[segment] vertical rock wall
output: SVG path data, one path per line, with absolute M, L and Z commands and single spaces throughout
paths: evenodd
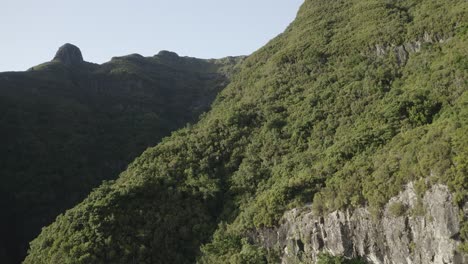
M 381 264 L 441 264 L 445 263 L 460 264 L 468 263 L 468 258 L 457 251 L 460 241 L 460 231 L 459 208 L 453 204 L 451 194 L 446 186 L 437 185 L 425 193 L 424 198 L 418 198 L 412 184 L 409 184 L 403 192 L 389 201 L 385 208 L 381 218 L 373 217 L 367 208 L 361 208 L 351 211 L 337 211 L 323 217 L 315 215 L 310 207 L 306 207 L 289 211 L 285 214 L 278 228 L 260 230 L 252 237 L 255 241 L 268 249 L 280 252 L 282 263 L 315 263 L 318 252 L 328 252 L 334 255 L 343 255 L 350 258 L 362 257 L 370 263 Z

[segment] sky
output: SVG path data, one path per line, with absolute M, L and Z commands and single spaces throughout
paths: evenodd
M 219 58 L 227 56 L 248 55 L 255 51 L 284 30 L 293 20 L 303 0 L 73 0 L 0 0 L 0 71 L 21 71 L 43 62 L 51 60 L 58 48 L 65 43 L 72 43 L 80 48 L 86 61 L 101 63 L 108 61 L 113 57 L 136 53 L 146 56 L 152 56 L 162 50 L 176 51 L 179 55 L 203 58 Z

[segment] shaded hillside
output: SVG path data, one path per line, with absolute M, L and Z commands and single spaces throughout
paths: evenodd
M 283 33 L 244 61 L 228 86 L 217 98 L 210 112 L 195 125 L 180 130 L 155 147 L 147 150 L 128 167 L 115 182 L 106 183 L 94 191 L 81 203 L 61 216 L 32 242 L 30 253 L 25 263 L 198 263 L 278 263 L 280 252 L 268 251 L 250 238 L 253 232 L 278 226 L 284 211 L 311 203 L 317 214 L 345 208 L 351 209 L 367 205 L 373 217 L 380 218 L 383 206 L 409 182 L 415 182 L 416 192 L 422 194 L 434 183 L 447 185 L 458 207 L 467 199 L 468 121 L 468 33 L 467 2 L 463 0 L 434 1 L 430 0 L 358 0 L 340 1 L 306 0 L 293 23 Z M 451 238 L 460 246 L 459 251 L 467 251 L 468 227 L 466 223 L 466 212 L 460 211 L 461 233 Z M 424 215 L 423 205 L 413 214 Z
M 55 217 L 81 200 L 104 180 L 114 179 L 137 156 L 148 147 L 154 145 L 173 131 L 197 120 L 200 114 L 208 110 L 217 93 L 227 85 L 229 75 L 240 58 L 228 58 L 217 60 L 205 60 L 179 56 L 175 53 L 164 51 L 153 57 L 134 55 L 113 58 L 110 62 L 100 65 L 84 62 L 79 48 L 69 44 L 60 48 L 53 61 L 34 67 L 25 72 L 12 72 L 0 73 L 0 162 L 0 201 L 3 212 L 0 222 L 0 263 L 17 263 L 25 256 L 28 242 L 37 235 L 42 227 L 51 223 Z

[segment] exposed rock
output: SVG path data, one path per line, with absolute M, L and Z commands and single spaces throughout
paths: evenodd
M 367 208 L 361 208 L 351 211 L 337 211 L 322 217 L 313 213 L 310 207 L 306 207 L 289 211 L 284 215 L 280 226 L 275 229 L 264 229 L 252 234 L 252 239 L 257 243 L 270 250 L 280 252 L 282 263 L 315 263 L 317 256 L 320 252 L 328 252 L 334 255 L 343 255 L 350 258 L 363 257 L 370 263 L 381 264 L 442 264 L 446 263 L 457 264 L 468 263 L 468 257 L 457 252 L 460 231 L 459 208 L 453 205 L 451 194 L 446 186 L 438 185 L 427 191 L 422 199 L 417 196 L 412 184 L 409 184 L 405 190 L 387 204 L 381 218 L 373 217 Z M 389 208 L 395 203 L 400 203 L 405 210 L 400 216 L 396 215 Z M 414 208 L 424 208 L 425 212 L 420 215 L 414 214 Z
M 179 58 L 179 55 L 177 53 L 169 51 L 163 50 L 159 52 L 156 56 L 160 57 L 161 58 L 166 59 L 175 60 Z
M 74 65 L 82 63 L 84 61 L 83 58 L 82 54 L 80 50 L 77 46 L 67 43 L 60 47 L 55 56 L 53 60 L 55 61 L 59 61 L 67 65 Z
M 451 38 L 444 38 L 437 34 L 432 35 L 427 32 L 426 31 L 422 37 L 419 40 L 405 43 L 401 45 L 375 45 L 376 51 L 376 56 L 381 57 L 393 52 L 397 58 L 400 65 L 405 65 L 409 57 L 409 54 L 414 53 L 420 52 L 422 44 L 427 43 L 444 43 Z

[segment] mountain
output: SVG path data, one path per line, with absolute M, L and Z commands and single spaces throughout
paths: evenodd
M 467 200 L 468 180 L 468 49 L 468 2 L 464 0 L 336 0 L 306 0 L 293 23 L 281 34 L 240 64 L 230 83 L 217 97 L 210 111 L 196 124 L 179 130 L 140 156 L 113 182 L 107 182 L 95 190 L 82 202 L 59 217 L 32 242 L 26 263 L 315 263 L 398 263 L 402 254 L 406 263 L 466 263 L 468 248 Z M 401 248 L 407 251 L 393 252 Z
M 58 215 L 79 202 L 104 180 L 115 179 L 122 170 L 148 147 L 153 146 L 173 131 L 197 120 L 200 114 L 208 110 L 217 93 L 228 83 L 229 76 L 241 58 L 227 58 L 216 60 L 206 60 L 179 56 L 173 52 L 163 51 L 153 57 L 144 57 L 136 54 L 114 58 L 109 62 L 99 65 L 84 61 L 80 49 L 72 44 L 66 44 L 60 48 L 52 61 L 36 66 L 25 72 L 12 72 L 0 73 L 0 162 L 0 201 L 3 212 L 0 222 L 0 263 L 18 263 L 25 257 L 29 241 L 38 235 L 42 227 L 51 223 Z

